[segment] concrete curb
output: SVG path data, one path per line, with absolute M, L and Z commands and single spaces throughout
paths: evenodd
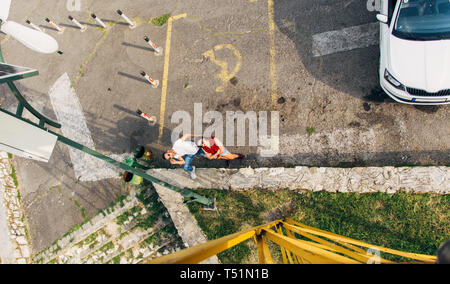
M 31 259 L 31 251 L 25 225 L 23 221 L 24 218 L 21 206 L 21 202 L 19 197 L 18 190 L 11 176 L 12 170 L 12 166 L 10 161 L 6 152 L 0 151 L 0 238 L 1 242 L 0 249 L 0 263 L 17 264 L 23 264 L 30 263 Z
M 180 194 L 153 182 L 153 184 L 162 202 L 168 211 L 175 226 L 186 247 L 190 247 L 207 242 L 207 240 L 203 233 L 199 227 L 194 217 L 190 213 L 188 209 L 183 202 L 183 198 Z M 204 264 L 218 264 L 219 262 L 217 256 L 213 256 L 201 262 Z
M 260 168 L 222 169 L 196 169 L 197 178 L 194 182 L 183 169 L 154 169 L 147 171 L 148 174 L 167 182 L 183 188 L 198 189 L 219 189 L 230 190 L 261 189 L 275 190 L 280 189 L 339 192 L 354 192 L 361 193 L 378 192 L 393 193 L 401 191 L 415 193 L 450 194 L 450 167 L 370 167 L 342 168 L 298 166 L 294 168 Z

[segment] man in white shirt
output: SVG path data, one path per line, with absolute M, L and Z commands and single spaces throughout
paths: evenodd
M 168 150 L 163 154 L 163 158 L 170 161 L 171 164 L 182 165 L 183 169 L 190 173 L 191 179 L 196 179 L 195 171 L 195 167 L 190 165 L 194 157 L 198 155 L 202 154 L 202 150 L 197 146 L 195 142 L 186 139 L 191 139 L 199 135 L 188 134 L 184 134 L 180 139 L 176 140 L 172 148 Z

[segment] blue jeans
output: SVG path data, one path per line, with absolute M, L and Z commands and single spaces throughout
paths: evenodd
M 195 154 L 191 155 L 187 155 L 183 156 L 184 161 L 185 159 L 185 164 L 182 166 L 184 170 L 189 171 L 187 172 L 192 172 L 193 170 L 191 163 L 194 157 L 202 153 L 203 152 L 200 148 L 199 151 Z

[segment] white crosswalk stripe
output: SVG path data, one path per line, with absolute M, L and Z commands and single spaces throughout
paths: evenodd
M 64 136 L 92 149 L 95 149 L 94 142 L 86 123 L 82 108 L 74 89 L 71 86 L 71 80 L 66 72 L 54 83 L 49 92 L 50 99 L 58 121 L 62 125 L 61 129 Z M 119 170 L 110 164 L 69 146 L 69 151 L 75 173 L 75 177 L 81 181 L 96 181 L 109 178 L 115 178 L 119 177 Z M 126 157 L 132 155 L 128 153 L 118 155 L 111 155 L 110 157 L 121 162 Z
M 350 27 L 339 30 L 330 31 L 314 35 L 313 36 L 312 52 L 314 57 L 323 56 L 339 52 L 352 50 L 358 48 L 363 48 L 379 44 L 379 23 L 371 23 L 362 25 Z

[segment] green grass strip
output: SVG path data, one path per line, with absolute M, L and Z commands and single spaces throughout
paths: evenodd
M 399 193 L 394 194 L 376 193 L 359 194 L 355 193 L 329 193 L 324 191 L 300 193 L 286 190 L 274 191 L 255 190 L 243 191 L 208 190 L 199 190 L 198 194 L 216 198 L 220 215 L 212 211 L 204 211 L 199 204 L 189 202 L 188 207 L 197 220 L 199 225 L 210 241 L 215 239 L 275 220 L 287 217 L 304 224 L 344 236 L 376 245 L 407 252 L 435 255 L 439 245 L 450 238 L 450 195 L 417 194 Z M 222 263 L 253 263 L 257 261 L 257 255 L 253 239 L 217 255 Z M 272 255 L 275 261 L 281 261 L 279 247 L 272 244 Z M 381 256 L 396 261 L 405 261 L 400 258 L 382 254 Z
M 171 15 L 172 14 L 164 14 L 164 15 L 157 17 L 154 18 L 150 20 L 151 23 L 157 26 L 162 26 L 167 22 Z

